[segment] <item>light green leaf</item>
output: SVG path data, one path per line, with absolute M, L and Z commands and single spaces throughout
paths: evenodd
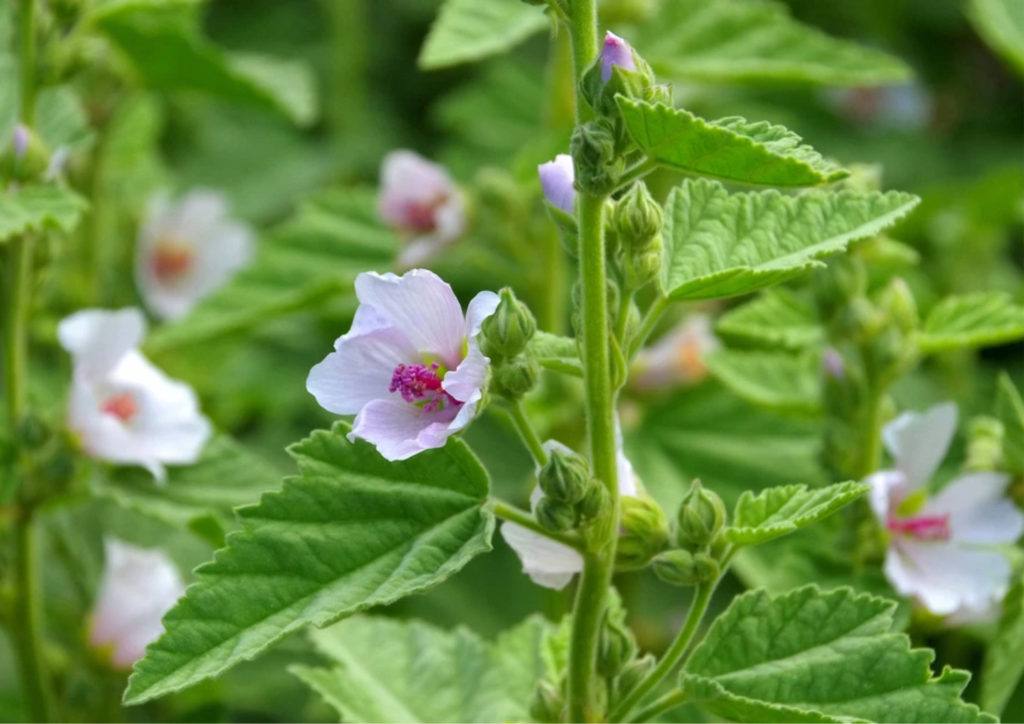
M 418 621 L 401 621 L 378 617 L 359 616 L 311 634 L 315 647 L 335 664 L 331 669 L 296 666 L 290 670 L 317 691 L 340 714 L 343 721 L 364 722 L 492 722 L 529 721 L 527 705 L 536 683 L 548 673 L 542 652 L 553 627 L 538 616 L 532 617 L 488 643 L 466 628 L 446 631 Z
M 717 321 L 716 332 L 725 339 L 751 345 L 792 350 L 800 350 L 815 346 L 824 340 L 824 332 L 813 304 L 803 296 L 783 287 L 768 290 L 749 302 L 726 312 Z
M 812 351 L 798 355 L 782 352 L 760 351 L 744 351 L 724 349 L 708 355 L 706 362 L 711 373 L 734 393 L 753 404 L 782 412 L 791 412 L 814 415 L 821 411 L 820 355 Z
M 805 485 L 793 485 L 771 488 L 762 491 L 756 495 L 749 491 L 743 494 L 737 504 L 730 525 L 723 534 L 725 540 L 736 545 L 749 545 L 762 543 L 793 532 L 831 515 L 869 490 L 869 486 L 856 482 L 848 481 L 821 488 L 808 489 Z
M 39 232 L 45 229 L 53 229 L 67 233 L 75 228 L 87 206 L 85 200 L 70 189 L 49 185 L 32 185 L 6 191 L 0 191 L 0 245 L 15 236 L 30 232 Z
M 998 418 L 1003 426 L 1003 459 L 1006 470 L 1018 476 L 1024 477 L 1024 400 L 1008 374 L 1004 373 L 999 377 L 996 410 Z
M 93 13 L 93 24 L 125 55 L 143 83 L 150 88 L 163 91 L 196 91 L 210 94 L 227 101 L 266 108 L 280 112 L 298 124 L 307 125 L 316 119 L 317 103 L 313 75 L 304 63 L 248 54 L 226 53 L 200 36 L 191 3 L 176 3 L 166 6 L 149 3 L 126 2 L 112 5 Z
M 535 33 L 549 26 L 549 21 L 540 7 L 528 5 L 520 0 L 446 0 L 426 39 L 418 60 L 421 69 L 430 70 L 482 59 L 508 50 Z
M 984 709 L 997 715 L 1001 715 L 1024 675 L 1024 658 L 1021 654 L 1024 649 L 1024 581 L 1018 580 L 1010 589 L 1003 601 L 1003 608 L 997 633 L 987 648 L 981 674 L 981 692 L 980 701 Z
M 782 127 L 763 122 L 751 123 L 739 117 L 730 117 L 710 122 L 700 118 L 687 111 L 660 104 L 653 105 L 619 96 L 618 101 L 626 127 L 643 152 L 652 160 L 675 170 L 750 185 L 789 187 L 814 186 L 843 179 L 849 173 L 827 161 L 809 146 L 800 144 L 802 138 Z
M 1018 73 L 1024 75 L 1024 5 L 1016 0 L 970 0 L 967 10 L 968 16 L 975 27 L 989 45 L 1015 67 Z
M 320 431 L 289 449 L 298 464 L 300 475 L 286 479 L 280 492 L 264 494 L 260 503 L 236 510 L 243 530 L 228 535 L 228 546 L 195 571 L 196 583 L 164 618 L 165 634 L 148 648 L 146 657 L 137 663 L 124 698 L 126 705 L 138 704 L 216 676 L 240 662 L 254 658 L 289 633 L 307 624 L 323 626 L 360 611 L 429 589 L 461 569 L 473 556 L 489 550 L 494 524 L 493 516 L 483 505 L 488 493 L 488 475 L 463 442 L 452 439 L 445 448 L 425 451 L 403 462 L 386 462 L 368 442 L 346 440 L 350 426 L 338 422 L 332 431 Z
M 729 194 L 720 183 L 704 180 L 687 180 L 671 192 L 666 205 L 663 231 L 664 251 L 661 279 L 665 293 L 677 300 L 701 300 L 736 296 L 777 284 L 824 265 L 819 259 L 845 250 L 849 242 L 876 234 L 908 213 L 919 202 L 916 196 L 899 192 L 869 192 L 843 191 L 835 193 L 812 191 L 789 197 L 774 191 Z
M 1001 292 L 982 292 L 972 294 L 949 297 L 938 303 L 927 316 L 918 337 L 918 347 L 925 354 L 955 349 L 983 347 L 1001 344 L 1024 338 L 1024 307 L 1015 305 L 1009 295 Z
M 375 195 L 363 189 L 322 193 L 304 205 L 295 218 L 284 223 L 260 241 L 256 259 L 227 285 L 203 301 L 185 318 L 156 330 L 149 338 L 145 349 L 155 355 L 180 346 L 197 344 L 228 334 L 246 330 L 278 317 L 315 306 L 328 299 L 348 295 L 355 306 L 352 288 L 355 277 L 365 270 L 384 270 L 389 266 L 397 248 L 397 240 L 393 232 L 382 224 L 375 211 Z
M 538 331 L 531 340 L 528 347 L 528 354 L 534 357 L 541 366 L 570 375 L 582 377 L 583 373 L 582 365 L 579 358 L 578 346 L 574 339 L 555 335 L 546 332 Z
M 880 51 L 828 36 L 817 29 L 793 20 L 786 6 L 781 3 L 746 0 L 673 0 L 661 4 L 661 11 L 644 24 L 636 44 L 658 74 L 678 80 L 717 83 L 746 83 L 785 82 L 857 87 L 906 81 L 913 75 L 909 67 L 898 59 Z
M 167 483 L 158 486 L 150 473 L 139 468 L 120 468 L 94 481 L 94 492 L 112 499 L 124 507 L 180 528 L 192 529 L 219 547 L 223 545 L 226 532 L 234 527 L 233 508 L 258 501 L 263 493 L 278 488 L 279 478 L 268 465 L 257 459 L 229 437 L 219 436 L 210 442 L 197 463 L 193 465 L 169 467 Z
M 774 598 L 761 590 L 740 595 L 715 622 L 686 665 L 682 678 L 683 686 L 711 713 L 737 721 L 856 721 L 920 723 L 995 722 L 994 718 L 959 699 L 971 675 L 947 668 L 936 678 L 929 669 L 935 653 L 924 649 L 911 649 L 907 636 L 890 633 L 896 603 L 845 588 L 825 593 L 813 585 Z

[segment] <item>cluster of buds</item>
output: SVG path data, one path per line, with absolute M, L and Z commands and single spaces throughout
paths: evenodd
M 643 182 L 637 182 L 617 202 L 612 215 L 610 228 L 618 240 L 618 251 L 621 255 L 622 276 L 626 289 L 633 291 L 656 279 L 662 265 L 662 240 L 661 233 L 663 214 L 661 207 L 654 199 Z
M 598 517 L 606 510 L 609 496 L 603 485 L 592 476 L 587 459 L 566 448 L 560 446 L 551 448 L 547 462 L 541 469 L 538 476 L 538 484 L 544 495 L 537 503 L 534 512 L 539 523 L 548 530 L 557 531 L 570 530 Z
M 653 568 L 657 576 L 666 583 L 678 586 L 694 586 L 714 582 L 720 575 L 720 566 L 716 556 L 718 536 L 725 526 L 727 516 L 724 504 L 718 495 L 704 487 L 699 480 L 695 480 L 680 506 L 676 520 L 675 542 L 679 547 L 661 554 L 653 560 Z
M 536 332 L 536 321 L 528 307 L 518 300 L 511 288 L 506 287 L 498 293 L 499 301 L 496 311 L 482 323 L 483 352 L 491 361 L 493 368 L 492 388 L 499 394 L 510 399 L 518 399 L 533 389 L 538 381 L 540 371 L 537 361 L 527 353 L 527 347 Z

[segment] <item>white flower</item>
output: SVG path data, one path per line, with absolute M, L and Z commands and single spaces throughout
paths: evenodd
M 408 239 L 397 260 L 400 269 L 408 269 L 422 265 L 464 234 L 466 222 L 465 204 L 461 193 L 444 168 L 409 150 L 396 150 L 387 154 L 383 160 L 378 201 L 378 211 L 383 220 Z
M 935 406 L 923 414 L 905 413 L 884 428 L 883 438 L 896 463 L 896 469 L 879 471 L 868 477 L 871 508 L 892 537 L 886 558 L 885 573 L 897 592 L 914 597 L 932 613 L 942 616 L 956 613 L 971 618 L 969 612 L 983 612 L 1005 596 L 1011 572 L 1010 561 L 996 546 L 1014 543 L 1024 531 L 1024 516 L 1005 494 L 1011 476 L 996 472 L 971 472 L 960 475 L 931 498 L 926 487 L 945 455 L 957 428 L 957 408 L 952 402 Z
M 701 380 L 707 375 L 706 356 L 720 347 L 720 341 L 713 335 L 711 317 L 700 312 L 689 316 L 655 343 L 641 352 L 634 363 L 634 371 L 630 379 L 637 390 L 650 391 L 673 387 L 683 384 L 691 384 Z
M 161 621 L 164 615 L 185 592 L 185 586 L 176 567 L 163 551 L 141 549 L 108 537 L 104 542 L 106 562 L 98 596 L 91 619 L 90 644 L 97 648 L 110 648 L 112 664 L 120 668 L 127 668 L 144 656 L 146 646 L 160 636 L 163 630 Z
M 253 255 L 253 234 L 248 226 L 229 217 L 227 203 L 221 194 L 207 190 L 194 190 L 174 204 L 164 195 L 157 196 L 151 202 L 137 241 L 135 272 L 136 283 L 147 307 L 154 316 L 167 321 L 184 317 L 199 301 L 224 285 L 238 270 L 247 265 Z
M 444 446 L 448 437 L 466 427 L 475 416 L 487 378 L 489 359 L 482 354 L 477 338 L 482 322 L 496 310 L 499 299 L 493 292 L 481 292 L 470 302 L 465 316 L 451 287 L 431 271 L 415 269 L 400 277 L 393 274 L 362 273 L 356 278 L 355 289 L 359 304 L 350 331 L 336 340 L 335 351 L 311 369 L 306 388 L 326 410 L 343 415 L 357 415 L 349 439 L 367 439 L 388 460 L 404 460 L 424 450 Z
M 583 559 L 579 552 L 568 546 L 514 523 L 502 522 L 501 530 L 502 536 L 519 557 L 523 565 L 523 571 L 538 585 L 560 591 L 569 583 L 574 575 L 583 570 Z M 617 457 L 617 475 L 620 496 L 634 497 L 638 496 L 638 485 L 633 467 L 620 448 Z M 572 452 L 558 441 L 548 440 L 542 447 L 549 454 L 554 450 Z M 535 510 L 538 503 L 545 495 L 538 484 L 530 495 L 531 509 Z
M 575 209 L 574 166 L 572 156 L 565 154 L 558 154 L 554 160 L 538 166 L 538 173 L 545 197 L 549 203 L 566 213 L 572 215 Z
M 89 456 L 117 464 L 139 464 L 149 469 L 160 483 L 166 478 L 163 464 L 188 464 L 196 461 L 211 433 L 211 425 L 200 413 L 196 396 L 187 384 L 169 379 L 136 349 L 145 334 L 145 319 L 137 308 L 127 308 L 117 311 L 87 310 L 76 313 L 62 320 L 58 328 L 59 342 L 73 357 L 74 375 L 67 416 L 67 424 Z

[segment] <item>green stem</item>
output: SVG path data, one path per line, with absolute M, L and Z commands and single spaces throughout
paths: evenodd
M 331 84 L 334 92 L 330 94 L 328 105 L 328 116 L 336 136 L 345 139 L 356 139 L 365 121 L 367 94 L 368 41 L 370 36 L 368 16 L 369 4 L 364 0 L 324 0 L 321 4 L 329 22 L 332 39 Z
M 619 307 L 617 311 L 615 334 L 621 348 L 625 349 L 627 344 L 626 334 L 630 307 L 634 297 L 634 292 L 623 289 L 620 298 Z
M 16 525 L 15 591 L 14 620 L 12 631 L 20 661 L 23 684 L 30 719 L 35 722 L 51 722 L 49 707 L 51 699 L 47 689 L 44 665 L 42 658 L 42 609 L 40 597 L 38 569 L 38 554 L 33 523 L 33 510 L 21 509 Z
M 576 88 L 576 124 L 581 125 L 593 116 L 593 111 L 582 96 L 579 83 L 588 67 L 596 60 L 598 53 L 598 35 L 597 0 L 571 0 L 570 32 L 573 55 L 573 71 Z
M 615 709 L 610 716 L 609 721 L 616 722 L 624 721 L 634 707 L 681 663 L 685 663 L 687 651 L 707 608 L 717 583 L 717 581 L 698 586 L 683 628 L 657 666 Z
M 646 158 L 625 171 L 619 180 L 618 185 L 615 190 L 616 192 L 623 189 L 652 172 L 658 167 L 658 162 L 650 158 Z
M 539 437 L 533 427 L 525 410 L 521 400 L 510 401 L 508 409 L 509 414 L 515 424 L 521 438 L 537 465 L 542 467 L 548 463 L 548 456 Z
M 665 296 L 660 296 L 650 307 L 635 337 L 631 341 L 627 356 L 627 361 L 632 359 L 637 354 L 660 320 L 662 316 L 671 304 L 671 300 Z
M 575 533 L 550 531 L 542 527 L 532 515 L 524 510 L 498 499 L 492 499 L 494 514 L 498 517 L 521 526 L 557 542 L 582 552 L 585 546 L 581 537 Z
M 36 70 L 35 60 L 36 56 L 35 27 L 35 0 L 21 0 L 18 24 L 20 79 L 20 96 L 19 119 L 21 123 L 31 128 L 35 125 L 37 91 L 35 82 Z
M 5 286 L 7 293 L 5 301 L 6 321 L 3 332 L 4 338 L 4 361 L 7 413 L 10 435 L 14 436 L 24 413 L 26 382 L 27 350 L 28 344 L 27 333 L 31 291 L 31 275 L 33 240 L 29 235 L 9 240 L 7 252 L 8 272 Z
M 676 689 L 661 697 L 653 702 L 630 719 L 634 722 L 651 722 L 658 716 L 686 702 L 688 698 L 687 694 L 681 689 Z

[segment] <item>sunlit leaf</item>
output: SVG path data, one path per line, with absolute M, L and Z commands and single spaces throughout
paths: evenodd
M 981 703 L 984 709 L 997 715 L 1003 714 L 1024 673 L 1024 658 L 1021 654 L 1024 649 L 1024 581 L 1018 580 L 1010 589 L 1003 600 L 1002 611 L 997 633 L 987 648 L 981 673 Z
M 730 524 L 723 533 L 725 540 L 736 545 L 749 545 L 762 543 L 793 532 L 800 528 L 810 525 L 834 513 L 869 490 L 868 485 L 849 481 L 820 488 L 809 489 L 804 485 L 793 485 L 771 488 L 756 494 L 747 491 L 738 501 Z
M 955 349 L 981 347 L 1001 344 L 1024 338 L 1024 307 L 1016 305 L 1008 294 L 997 292 L 983 292 L 949 297 L 938 303 L 927 316 L 918 337 L 919 349 L 926 354 Z
M 428 35 L 417 62 L 422 69 L 431 70 L 466 62 L 477 61 L 510 49 L 528 37 L 549 26 L 549 22 L 541 8 L 527 4 L 519 0 L 446 0 Z
M 794 412 L 812 415 L 820 412 L 820 355 L 813 352 L 796 355 L 783 352 L 761 351 L 745 351 L 725 349 L 708 355 L 706 362 L 711 373 L 735 394 L 756 405 L 783 412 Z
M 968 16 L 975 27 L 989 45 L 1015 67 L 1018 72 L 1024 76 L 1024 4 L 1013 0 L 971 0 L 968 4 Z
M 13 188 L 6 191 L 0 190 L 0 245 L 13 237 L 29 232 L 39 232 L 45 229 L 54 229 L 67 233 L 75 228 L 87 206 L 85 200 L 74 192 L 68 189 L 50 185 L 31 185 L 18 188 Z

